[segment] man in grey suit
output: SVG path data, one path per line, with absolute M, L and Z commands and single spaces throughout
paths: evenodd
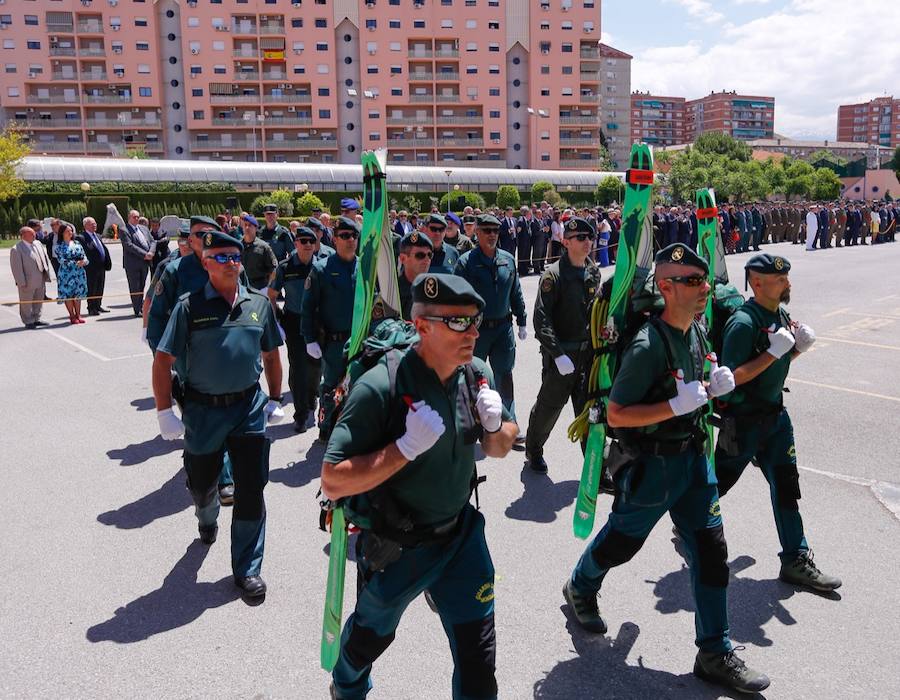
M 155 250 L 155 243 L 148 231 L 137 224 L 140 217 L 139 211 L 131 210 L 128 214 L 128 218 L 125 229 L 122 233 L 121 238 L 123 253 L 123 264 L 125 271 L 135 317 L 141 317 L 144 289 Z
M 19 230 L 21 240 L 10 250 L 10 264 L 20 300 L 20 316 L 26 328 L 34 328 L 48 324 L 40 320 L 47 284 L 55 279 L 51 263 L 44 246 L 35 240 L 36 233 L 33 228 L 26 226 Z

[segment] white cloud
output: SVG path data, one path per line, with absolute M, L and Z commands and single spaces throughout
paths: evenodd
M 714 10 L 712 4 L 706 0 L 669 0 L 684 8 L 688 14 L 701 20 L 706 23 L 717 23 L 724 19 L 724 15 L 719 12 Z
M 877 0 L 854 0 L 851 10 L 843 3 L 832 0 L 793 0 L 785 8 L 746 23 L 721 28 L 709 46 L 693 41 L 682 45 L 654 48 L 637 54 L 633 62 L 632 88 L 667 95 L 680 95 L 693 98 L 724 89 L 752 95 L 774 96 L 776 100 L 776 131 L 789 136 L 813 138 L 836 138 L 837 105 L 868 100 L 896 87 L 896 70 L 900 62 L 900 42 L 879 39 L 880 29 L 900 25 L 900 3 Z M 703 0 L 677 0 L 681 5 L 694 4 Z

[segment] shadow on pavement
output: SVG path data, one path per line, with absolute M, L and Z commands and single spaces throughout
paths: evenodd
M 123 448 L 114 449 L 107 451 L 108 458 L 112 460 L 120 460 L 120 466 L 131 466 L 143 463 L 152 458 L 165 455 L 183 449 L 183 440 L 167 441 L 157 434 L 153 439 L 140 443 L 134 443 Z
M 567 616 L 566 627 L 571 637 L 577 658 L 560 662 L 534 684 L 534 698 L 544 700 L 569 700 L 576 698 L 583 700 L 606 698 L 661 698 L 682 697 L 700 700 L 718 698 L 728 693 L 693 677 L 690 667 L 686 673 L 680 675 L 645 667 L 640 656 L 634 665 L 629 665 L 627 658 L 640 633 L 640 627 L 630 622 L 622 623 L 615 640 L 605 635 L 588 634 L 572 619 Z M 563 610 L 568 612 L 568 606 L 563 606 Z
M 122 529 L 134 529 L 143 527 L 160 518 L 176 514 L 192 506 L 192 499 L 185 485 L 186 477 L 183 469 L 179 469 L 172 477 L 155 491 L 117 509 L 102 513 L 96 518 L 100 523 Z
M 304 460 L 296 462 L 289 462 L 286 466 L 269 471 L 269 481 L 282 484 L 289 487 L 296 488 L 305 486 L 321 475 L 322 458 L 325 452 L 325 445 L 316 440 L 306 453 Z M 271 438 L 271 428 L 269 434 Z
M 556 521 L 557 513 L 572 503 L 576 499 L 579 482 L 574 480 L 553 482 L 548 475 L 536 473 L 527 467 L 523 467 L 520 477 L 524 490 L 521 496 L 507 507 L 505 514 L 507 518 L 544 523 Z
M 138 411 L 144 411 L 156 408 L 155 407 L 155 401 L 154 397 L 150 396 L 150 397 L 141 398 L 132 400 L 129 404 L 133 407 Z
M 108 641 L 122 644 L 140 642 L 152 636 L 189 624 L 200 617 L 206 610 L 222 606 L 240 598 L 240 591 L 235 587 L 231 574 L 215 582 L 197 583 L 198 572 L 209 550 L 207 546 L 195 539 L 165 578 L 160 587 L 116 610 L 112 618 L 89 628 L 86 633 L 86 638 L 93 643 Z

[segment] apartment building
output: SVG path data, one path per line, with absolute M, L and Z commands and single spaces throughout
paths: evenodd
M 863 103 L 839 106 L 838 111 L 837 137 L 839 141 L 849 141 L 873 144 L 895 149 L 900 143 L 900 99 L 895 99 L 891 96 L 885 96 Z
M 653 95 L 648 92 L 634 91 L 631 95 L 630 101 L 631 113 L 630 121 L 631 127 L 631 137 L 633 142 L 642 142 L 661 147 L 685 143 L 687 130 L 686 111 L 686 98 L 680 97 Z
M 686 102 L 687 140 L 694 141 L 700 134 L 710 131 L 726 133 L 739 140 L 770 139 L 774 137 L 774 119 L 775 101 L 774 97 L 739 95 L 734 91 L 713 92 L 704 97 Z
M 252 161 L 311 162 L 358 162 L 360 149 L 388 146 L 390 162 L 521 168 L 594 168 L 603 132 L 617 161 L 632 141 L 624 114 L 630 90 L 630 55 L 600 45 L 600 0 L 155 0 L 0 0 L 0 40 L 5 68 L 0 85 L 0 109 L 4 118 L 21 124 L 36 153 L 86 155 L 121 154 L 138 147 L 157 157 Z

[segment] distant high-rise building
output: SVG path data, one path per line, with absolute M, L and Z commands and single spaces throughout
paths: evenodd
M 838 111 L 837 137 L 839 141 L 848 141 L 859 142 L 894 148 L 900 145 L 900 100 L 886 95 L 864 103 L 839 106 Z
M 0 9 L 0 31 L 6 69 L 0 75 L 0 117 L 21 124 L 35 154 L 110 155 L 143 148 L 150 156 L 245 161 L 358 162 L 361 149 L 389 147 L 389 162 L 521 168 L 595 168 L 602 128 L 618 161 L 631 142 L 623 112 L 629 108 L 630 56 L 599 45 L 601 0 L 218 0 L 27 0 L 8 0 Z
M 775 101 L 774 97 L 767 97 L 740 95 L 733 91 L 729 92 L 712 92 L 704 97 L 686 102 L 687 132 L 687 140 L 694 141 L 701 134 L 707 132 L 722 132 L 741 140 L 766 139 L 774 137 L 774 119 Z
M 684 143 L 686 138 L 685 98 L 679 97 L 652 95 L 648 92 L 644 93 L 638 91 L 631 94 L 631 136 L 633 142 L 642 142 L 657 146 L 669 146 Z

